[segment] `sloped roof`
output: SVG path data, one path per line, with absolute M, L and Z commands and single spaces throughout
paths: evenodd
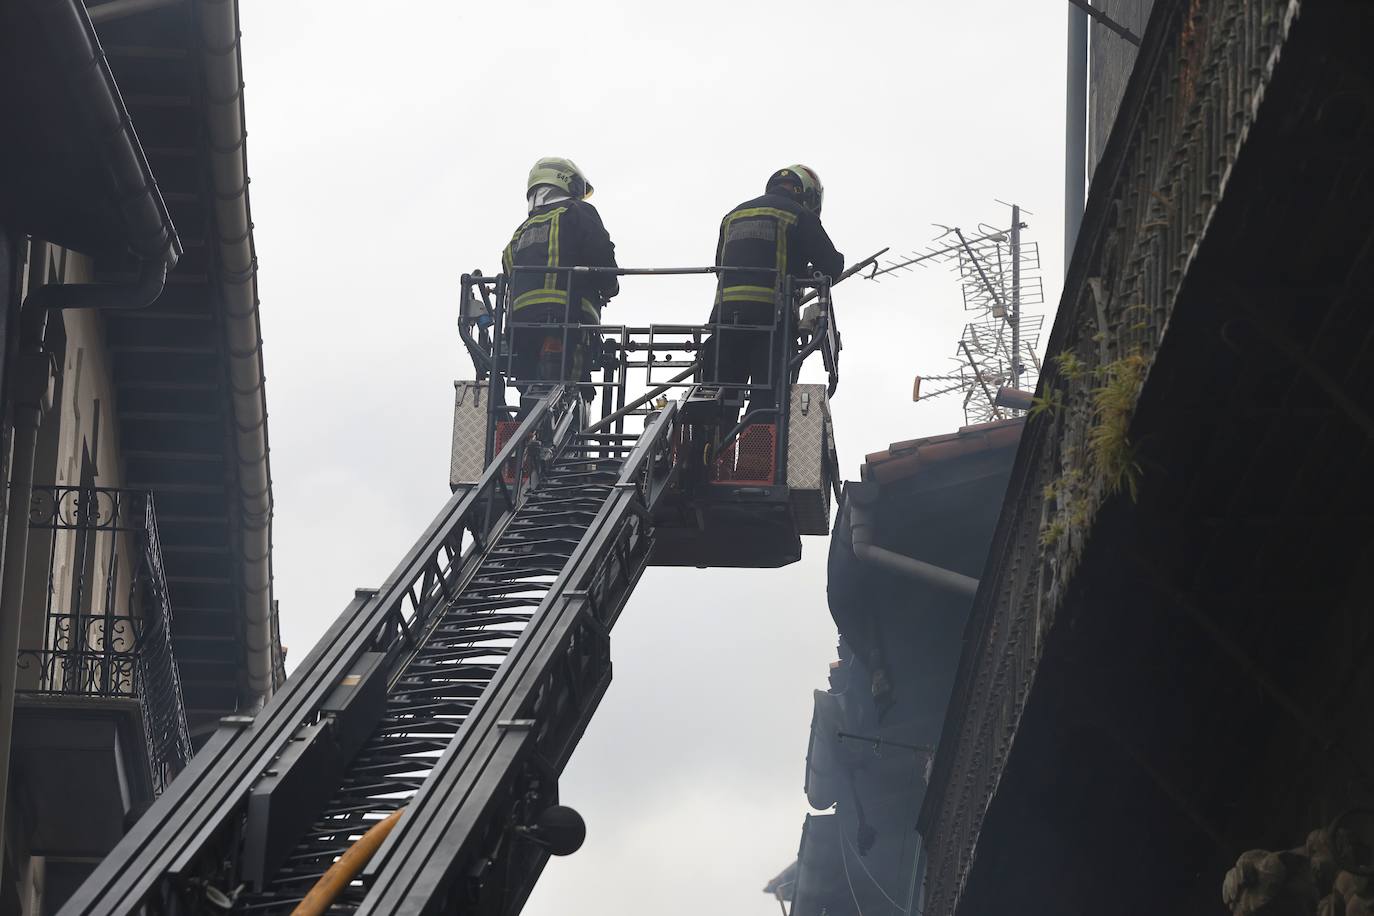
M 861 480 L 883 484 L 890 483 L 912 477 L 931 466 L 970 456 L 978 453 L 1013 447 L 1018 443 L 1025 424 L 1024 417 L 1008 419 L 966 426 L 954 432 L 892 443 L 887 449 L 866 455 L 861 471 Z

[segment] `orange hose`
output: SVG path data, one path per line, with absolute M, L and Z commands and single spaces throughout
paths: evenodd
M 375 824 L 331 865 L 292 912 L 292 916 L 322 916 L 353 879 L 357 876 L 392 830 L 405 809 L 401 808 Z

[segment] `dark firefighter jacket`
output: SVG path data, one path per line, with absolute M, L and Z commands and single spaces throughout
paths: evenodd
M 765 268 L 759 272 L 727 272 L 720 277 L 718 301 L 726 303 L 774 303 L 775 286 L 782 276 L 809 277 L 814 270 L 835 279 L 843 272 L 844 258 L 835 248 L 817 216 L 789 196 L 767 193 L 735 208 L 722 221 L 716 255 L 716 266 Z M 778 274 L 771 273 L 766 269 L 776 269 Z
M 566 307 L 570 301 L 581 305 L 581 313 L 569 309 L 568 320 L 599 321 L 601 305 L 619 292 L 618 280 L 614 275 L 586 274 L 573 276 L 569 290 L 569 273 L 511 272 L 513 265 L 616 267 L 614 246 L 595 208 L 584 201 L 563 200 L 537 207 L 517 229 L 503 254 L 503 268 L 510 277 L 509 301 L 514 312 L 536 305 Z

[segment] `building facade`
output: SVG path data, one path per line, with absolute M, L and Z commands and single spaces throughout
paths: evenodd
M 1374 20 L 1371 5 L 1323 0 L 1155 0 L 1117 106 L 1101 106 L 1092 134 L 1102 137 L 1077 248 L 1073 251 L 1038 393 L 1042 408 L 1027 424 L 968 629 L 919 824 L 928 846 L 925 914 L 1151 914 L 1368 912 L 1374 755 L 1367 723 L 1374 693 L 1367 657 L 1374 633 L 1367 580 L 1373 491 L 1367 471 L 1374 312 L 1374 61 L 1366 51 Z
M 0 153 L 0 301 L 3 305 L 3 455 L 7 493 L 0 589 L 0 740 L 4 740 L 2 913 L 53 912 L 186 763 L 223 715 L 254 711 L 285 677 L 271 590 L 271 496 L 255 259 L 248 205 L 237 0 L 81 3 L 76 0 L 15 0 L 0 6 L 0 121 L 7 139 Z
M 915 826 L 955 674 L 964 629 L 1024 422 L 1018 417 L 965 427 L 952 433 L 899 442 L 866 457 L 860 480 L 846 483 L 831 544 L 828 566 L 828 604 L 840 638 L 837 660 L 830 667 L 828 690 L 816 691 L 805 765 L 805 794 L 815 813 L 805 818 L 797 861 L 767 885 L 766 891 L 789 903 L 791 916 L 897 916 L 918 905 L 922 840 Z

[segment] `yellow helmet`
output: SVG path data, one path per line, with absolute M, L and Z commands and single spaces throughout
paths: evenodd
M 546 157 L 538 160 L 530 170 L 527 182 L 527 192 L 540 185 L 548 185 L 561 189 L 575 199 L 581 200 L 591 196 L 593 188 L 581 170 L 570 159 L 555 157 Z
M 768 180 L 765 190 L 771 190 L 779 184 L 794 184 L 801 188 L 800 201 L 806 208 L 819 215 L 823 204 L 824 188 L 817 172 L 808 166 L 795 164 L 776 171 Z

